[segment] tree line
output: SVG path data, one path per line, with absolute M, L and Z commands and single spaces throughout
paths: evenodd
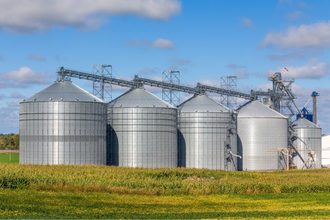
M 0 134 L 0 150 L 18 150 L 19 148 L 19 135 L 17 134 L 13 134 L 14 133 L 10 134 Z

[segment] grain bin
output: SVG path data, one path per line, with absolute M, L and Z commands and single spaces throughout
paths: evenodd
M 108 164 L 128 167 L 143 167 L 148 168 L 177 167 L 177 112 L 176 108 L 165 102 L 142 88 L 135 88 L 125 93 L 108 104 L 108 147 L 109 151 L 108 160 Z
M 300 118 L 292 124 L 293 130 L 294 128 L 294 133 L 297 138 L 293 143 L 295 147 L 305 162 L 305 163 L 296 155 L 293 160 L 298 169 L 315 168 L 321 168 L 322 149 L 321 142 L 321 128 L 315 125 L 315 124 L 304 118 Z
M 235 155 L 237 152 L 237 141 L 236 124 L 237 114 L 231 111 L 227 108 L 217 103 L 206 95 L 202 94 L 203 95 L 196 95 L 184 102 L 178 107 L 179 151 L 179 166 L 191 168 L 204 168 L 218 170 L 235 170 L 237 164 Z
M 278 148 L 283 148 L 288 146 L 288 119 L 284 116 L 276 111 L 264 105 L 260 102 L 256 100 L 248 103 L 238 109 L 238 120 L 237 124 L 238 130 L 238 148 L 242 155 L 243 159 L 240 161 L 239 166 L 241 170 L 273 170 L 279 168 Z
M 36 94 L 27 100 L 23 100 L 20 104 L 20 164 L 106 164 L 106 104 L 101 100 L 75 85 L 70 81 L 62 80 L 56 82 L 47 88 Z
M 322 160 L 322 166 L 330 168 L 330 135 L 323 135 L 322 138 L 322 154 L 321 152 Z

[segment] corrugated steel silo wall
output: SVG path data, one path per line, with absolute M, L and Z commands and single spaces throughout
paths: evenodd
M 81 102 L 53 102 L 22 102 L 20 105 L 20 164 L 106 164 L 106 105 L 103 103 Z
M 300 138 L 309 146 L 311 150 L 315 152 L 316 159 L 315 162 L 315 168 L 321 168 L 322 149 L 321 136 L 321 128 L 301 127 L 300 128 L 296 128 L 295 131 L 296 135 Z M 304 143 L 299 140 L 294 141 L 294 145 L 298 151 L 305 161 L 308 159 L 308 151 Z M 296 156 L 294 159 L 294 163 L 296 164 L 298 169 L 302 169 L 304 166 L 303 162 Z
M 108 136 L 109 164 L 127 167 L 141 167 L 150 168 L 173 167 L 177 167 L 177 110 L 172 108 L 144 107 L 146 108 L 138 107 L 127 108 L 116 107 L 108 109 Z
M 225 165 L 225 158 L 226 144 L 231 144 L 231 151 L 236 154 L 237 152 L 237 143 L 236 120 L 236 114 L 232 116 L 232 114 L 228 112 L 179 112 L 178 118 L 179 140 L 179 166 L 191 168 L 205 168 L 219 170 L 223 170 L 225 169 L 232 170 L 236 169 L 229 163 L 228 169 Z M 237 165 L 235 156 L 234 161 L 236 165 Z
M 275 118 L 258 118 L 238 117 L 238 141 L 239 149 L 242 149 L 242 167 L 239 169 L 246 170 L 270 170 L 279 169 L 278 164 L 279 163 L 277 150 L 281 147 L 288 147 L 288 123 L 287 119 Z
M 321 141 L 322 150 L 321 157 L 322 155 L 322 161 L 321 163 L 323 166 L 330 167 L 329 164 L 330 166 L 330 136 L 328 135 L 322 136 L 322 143 Z

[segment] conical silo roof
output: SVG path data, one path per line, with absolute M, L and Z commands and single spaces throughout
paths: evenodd
M 292 125 L 296 128 L 320 128 L 312 122 L 308 120 L 305 118 L 300 118 L 298 119 L 295 121 L 294 121 Z
M 137 89 L 132 89 L 125 93 L 120 96 L 109 103 L 109 107 L 128 107 L 126 108 L 135 107 L 154 107 L 171 108 L 175 108 L 175 107 L 168 103 L 162 100 L 156 96 L 142 88 L 135 88 Z
M 260 101 L 257 100 L 249 102 L 238 109 L 238 117 L 241 118 L 245 117 L 248 118 L 252 117 L 255 118 L 287 118 L 287 117 L 278 112 L 263 104 Z
M 45 89 L 41 91 L 29 98 L 25 100 L 22 101 L 25 102 L 35 102 L 56 101 L 71 101 L 92 102 L 103 102 L 102 100 L 74 84 L 70 81 L 66 80 L 60 80 L 62 81 L 57 81 Z
M 178 106 L 179 111 L 184 112 L 229 112 L 230 110 L 226 107 L 216 102 L 205 94 L 201 94 L 203 95 L 197 95 L 192 97 L 181 104 Z

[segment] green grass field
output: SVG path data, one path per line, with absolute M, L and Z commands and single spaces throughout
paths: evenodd
M 0 204 L 0 218 L 99 218 L 190 218 L 268 218 L 283 218 L 320 219 L 329 218 L 330 214 L 330 209 L 329 205 L 330 197 L 329 193 L 295 194 L 272 194 L 250 195 L 208 195 L 164 196 L 132 195 L 89 192 L 81 193 L 26 190 L 0 190 L 1 203 Z
M 135 169 L 100 166 L 26 166 L 11 164 L 0 164 L 0 218 L 259 218 L 330 219 L 330 170 L 287 171 L 267 172 L 233 172 L 187 169 Z
M 19 161 L 19 154 L 17 153 L 0 153 L 0 163 L 12 163 L 17 164 Z

